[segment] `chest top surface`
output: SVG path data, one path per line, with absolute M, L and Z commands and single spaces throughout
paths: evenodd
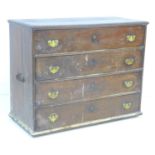
M 85 27 L 90 26 L 105 26 L 122 25 L 133 25 L 138 24 L 145 25 L 149 23 L 145 21 L 144 21 L 129 19 L 117 17 L 90 17 L 86 18 L 65 18 L 45 19 L 25 19 L 19 20 L 21 19 L 15 20 L 9 20 L 10 23 L 16 23 L 25 26 L 30 27 L 35 29 L 40 28 L 46 28 L 51 27 L 49 28 L 60 27 L 74 27 L 81 26 Z

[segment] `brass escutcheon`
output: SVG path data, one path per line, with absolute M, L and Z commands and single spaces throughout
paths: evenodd
M 127 58 L 125 60 L 125 64 L 131 66 L 129 65 L 133 65 L 135 61 L 136 60 L 132 57 Z
M 131 35 L 127 35 L 126 37 L 127 41 L 132 42 L 134 42 L 136 38 L 136 35 L 132 34 Z
M 50 66 L 49 69 L 50 73 L 53 74 L 57 73 L 59 71 L 60 67 L 58 66 Z
M 125 102 L 127 103 L 123 103 L 123 107 L 125 110 L 129 110 L 131 108 L 132 104 L 131 102 Z
M 91 38 L 91 39 L 93 43 L 97 43 L 98 41 L 97 35 L 95 34 L 93 34 Z
M 50 114 L 48 118 L 50 122 L 55 123 L 58 119 L 59 118 L 58 114 L 54 113 L 53 113 L 51 114 Z
M 57 91 L 49 92 L 48 93 L 48 97 L 51 99 L 56 99 L 58 97 L 59 93 L 58 89 Z
M 87 109 L 89 113 L 90 112 L 91 113 L 96 111 L 96 107 L 93 105 L 89 105 Z
M 48 46 L 52 47 L 53 48 L 57 47 L 59 44 L 59 40 L 48 40 Z
M 134 82 L 131 80 L 128 80 L 124 81 L 124 84 L 126 88 L 129 88 L 133 86 Z

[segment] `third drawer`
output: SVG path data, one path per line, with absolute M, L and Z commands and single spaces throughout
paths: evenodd
M 133 92 L 141 91 L 142 73 L 140 70 L 139 72 L 127 73 L 113 75 L 107 76 L 96 77 L 81 79 L 52 82 L 48 81 L 44 82 L 36 82 L 36 104 L 39 105 L 48 105 L 46 104 L 56 105 L 69 103 L 87 100 L 91 100 L 108 96 L 110 96 Z

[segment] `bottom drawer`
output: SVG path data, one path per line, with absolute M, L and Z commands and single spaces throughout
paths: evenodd
M 103 121 L 107 118 L 123 115 L 133 113 L 140 111 L 140 93 L 135 93 L 137 94 L 127 95 L 116 97 L 106 98 L 82 103 L 70 104 L 55 106 L 38 107 L 36 110 L 36 122 L 35 127 L 36 131 L 51 130 L 51 132 L 54 131 L 72 127 L 73 126 L 77 124 L 78 127 L 83 124 L 87 122 L 91 124 L 94 120 L 95 121 L 103 119 Z

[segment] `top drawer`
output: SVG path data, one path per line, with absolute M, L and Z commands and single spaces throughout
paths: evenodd
M 145 26 L 123 26 L 119 27 L 118 26 L 114 27 L 92 28 L 84 28 L 64 29 L 42 30 L 37 30 L 33 32 L 33 51 L 37 53 L 57 53 L 74 52 L 96 50 L 111 48 L 132 47 L 138 46 L 144 44 L 145 36 Z

